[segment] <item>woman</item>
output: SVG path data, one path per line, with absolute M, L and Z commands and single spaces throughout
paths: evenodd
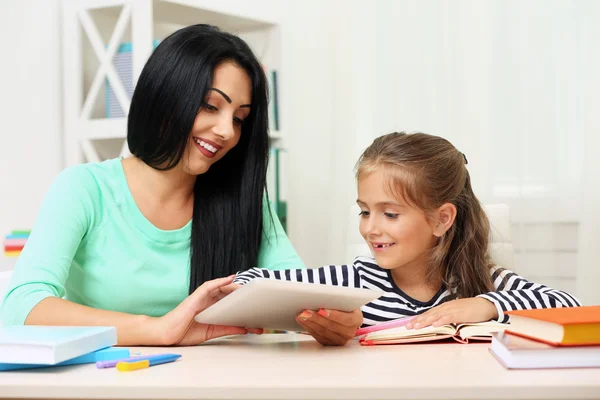
M 193 345 L 215 337 L 248 332 L 242 327 L 217 327 L 195 323 L 193 319 L 196 314 L 233 290 L 232 277 L 217 279 L 257 265 L 268 269 L 303 268 L 302 263 L 272 212 L 265 191 L 268 150 L 267 85 L 262 67 L 246 43 L 237 37 L 207 25 L 195 25 L 179 30 L 164 40 L 151 55 L 140 76 L 133 95 L 128 120 L 128 144 L 132 157 L 70 167 L 59 174 L 43 202 L 34 228 L 15 269 L 2 309 L 3 324 L 66 325 L 108 325 L 117 327 L 119 345 Z M 322 344 L 342 344 L 349 339 L 348 333 L 340 341 L 338 317 L 359 327 L 363 317 L 358 311 L 323 319 L 319 325 L 306 327 Z

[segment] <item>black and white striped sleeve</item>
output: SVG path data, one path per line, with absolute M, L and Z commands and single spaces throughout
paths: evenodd
M 233 283 L 242 285 L 256 278 L 262 278 L 284 280 L 298 282 L 316 283 L 337 286 L 342 286 L 360 288 L 361 284 L 360 277 L 356 268 L 351 265 L 331 265 L 313 269 L 298 269 L 276 270 L 271 270 L 260 268 L 254 268 L 238 273 L 235 278 Z
M 525 309 L 555 308 L 562 307 L 574 307 L 581 306 L 580 301 L 570 294 L 566 292 L 550 288 L 541 284 L 530 282 L 511 271 L 500 267 L 494 267 L 492 270 L 492 278 L 496 291 L 483 294 L 478 296 L 486 299 L 492 302 L 496 306 L 499 316 L 497 321 L 504 322 L 508 322 L 510 316 L 503 314 L 506 311 Z

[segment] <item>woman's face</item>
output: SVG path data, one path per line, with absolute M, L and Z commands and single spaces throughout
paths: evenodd
M 242 123 L 250 113 L 252 90 L 251 80 L 245 70 L 231 62 L 225 62 L 215 68 L 213 76 L 213 83 L 204 100 L 204 105 L 196 116 L 182 163 L 185 172 L 192 175 L 199 175 L 204 173 L 238 143 L 242 132 Z

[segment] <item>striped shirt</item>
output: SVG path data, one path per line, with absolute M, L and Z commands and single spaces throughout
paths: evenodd
M 427 302 L 417 301 L 406 294 L 394 283 L 390 271 L 379 267 L 373 258 L 365 257 L 357 257 L 352 265 L 332 265 L 314 269 L 299 269 L 275 271 L 266 269 L 254 268 L 237 274 L 234 283 L 244 284 L 255 278 L 264 278 L 371 289 L 382 290 L 385 294 L 361 308 L 364 320 L 362 326 L 368 326 L 403 317 L 417 315 L 454 298 L 451 291 L 443 287 Z M 552 289 L 541 284 L 530 282 L 511 271 L 500 267 L 492 267 L 491 271 L 495 291 L 482 294 L 478 296 L 491 301 L 497 308 L 499 322 L 508 322 L 508 316 L 503 312 L 514 310 L 581 306 L 580 302 L 573 296 L 563 291 Z

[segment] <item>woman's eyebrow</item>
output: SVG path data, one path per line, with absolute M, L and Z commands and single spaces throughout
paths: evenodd
M 215 88 L 211 88 L 208 90 L 212 90 L 215 91 L 223 96 L 226 101 L 230 104 L 232 103 L 232 101 L 230 97 L 225 93 L 219 89 Z
M 225 93 L 219 89 L 217 88 L 211 88 L 208 90 L 212 90 L 222 95 L 223 97 L 227 102 L 227 103 L 231 104 L 232 102 L 231 98 Z M 249 104 L 244 104 L 239 107 L 240 108 L 249 108 L 252 106 Z

